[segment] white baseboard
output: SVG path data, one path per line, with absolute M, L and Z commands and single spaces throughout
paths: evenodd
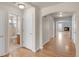
M 43 46 L 50 41 L 51 38 L 55 38 L 53 37 L 50 38 L 42 44 L 41 43 L 40 49 L 43 49 Z
M 4 56 L 8 54 L 18 48 L 19 48 L 23 47 L 21 46 L 17 47 L 15 49 L 9 50 L 0 54 L 0 56 Z
M 49 39 L 43 43 L 43 46 L 50 41 Z
M 41 45 L 39 49 L 43 50 L 41 49 L 43 49 L 43 45 Z
M 0 56 L 4 56 L 8 54 L 8 50 L 7 52 L 1 53 Z
M 41 45 L 39 49 L 41 49 L 42 50 L 44 45 L 50 41 L 48 40 L 46 41 Z
M 32 50 L 32 52 L 36 52 L 41 48 L 39 48 L 35 50 Z
M 45 48 L 43 46 L 50 41 L 48 39 L 46 42 L 41 45 L 39 49 L 43 50 L 41 49 Z

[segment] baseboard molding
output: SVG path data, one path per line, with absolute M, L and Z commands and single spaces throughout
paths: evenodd
M 48 40 L 43 43 L 43 46 L 47 44 L 50 40 L 49 38 Z
M 11 50 L 10 52 L 10 50 L 5 52 L 1 54 L 0 55 L 2 57 L 6 57 L 6 55 L 7 55 L 11 52 L 18 48 L 21 48 L 23 46 L 18 46 L 20 47 L 16 47 L 16 48 Z
M 43 43 L 43 46 L 48 43 L 52 38 L 53 40 L 53 37 L 50 37 L 48 40 Z
M 45 45 L 51 40 L 48 40 L 44 42 L 40 47 L 41 51 L 44 47 L 44 45 Z
M 41 49 L 45 48 L 43 46 L 47 44 L 50 40 L 54 38 L 55 37 L 50 37 L 48 40 L 43 43 L 40 47 L 40 49 Z
M 32 50 L 34 49 L 30 49 L 26 47 L 22 46 L 22 48 L 24 48 L 33 52 L 37 52 L 37 51 L 41 49 L 39 48 Z
M 40 49 L 40 47 L 36 49 L 35 52 L 39 51 Z
M 0 57 L 6 57 L 4 56 L 9 54 L 8 50 L 7 52 L 0 54 Z

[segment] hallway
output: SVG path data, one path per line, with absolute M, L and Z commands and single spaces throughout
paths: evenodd
M 50 42 L 45 45 L 45 49 L 47 49 L 51 54 L 51 56 L 66 56 L 64 57 L 69 56 L 75 56 L 76 52 L 75 54 L 76 50 L 75 52 L 75 46 L 73 42 L 70 37 L 70 33 L 67 31 L 63 32 L 59 32 L 57 36 L 58 37 L 54 39 L 49 41 Z
M 63 57 L 76 56 L 76 51 L 75 46 L 71 38 L 70 37 L 70 33 L 67 31 L 63 31 L 65 32 L 60 32 L 57 37 L 58 38 L 53 39 L 49 39 L 51 40 L 46 44 L 45 44 L 43 49 L 38 51 L 35 53 L 25 48 L 20 48 L 12 52 L 7 56 L 12 57 L 20 57 L 18 56 L 23 57 L 61 57 L 62 56 Z

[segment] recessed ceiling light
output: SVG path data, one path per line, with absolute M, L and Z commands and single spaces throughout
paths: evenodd
M 60 11 L 57 15 L 58 17 L 62 17 L 63 15 L 62 11 L 61 13 Z
M 63 15 L 63 13 L 61 12 L 59 12 L 59 17 L 62 17 Z

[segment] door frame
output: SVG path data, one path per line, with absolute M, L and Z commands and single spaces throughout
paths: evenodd
M 42 27 L 43 27 L 43 19 L 44 19 L 44 16 L 41 16 L 41 18 L 40 18 L 40 49 L 43 49 L 43 44 L 42 44 L 42 41 L 43 41 L 43 28 Z M 72 16 L 72 22 L 74 22 L 75 29 L 76 28 L 76 20 L 75 17 L 76 16 L 75 13 L 71 12 L 72 14 L 71 16 Z M 74 44 L 74 45 L 77 38 L 76 37 L 78 36 L 76 34 L 78 33 L 76 32 L 77 30 L 76 29 L 74 30 L 75 31 L 75 36 L 74 39 L 73 39 L 74 41 L 73 40 Z M 73 27 L 73 23 L 72 23 L 72 27 Z M 56 28 L 56 24 L 54 28 Z M 56 35 L 55 33 L 53 34 Z M 73 30 L 72 30 L 73 33 Z M 56 32 L 56 31 L 55 32 Z
M 1 11 L 5 12 L 5 13 L 4 17 L 5 15 L 4 25 L 5 30 L 3 31 L 6 31 L 2 34 L 4 34 L 4 38 L 5 42 L 4 41 L 5 45 L 5 51 L 4 52 L 0 54 L 0 56 L 6 55 L 8 53 L 8 49 L 7 46 L 8 48 L 8 43 L 6 42 L 8 42 L 7 38 L 8 40 L 7 33 L 7 26 L 5 25 L 9 24 L 7 22 L 8 17 L 6 16 L 8 16 L 7 13 L 8 13 L 7 10 L 6 10 L 3 8 L 1 9 L 0 10 Z
M 19 47 L 22 47 L 22 19 L 21 15 L 19 15 L 11 13 L 7 13 L 8 16 L 9 17 L 9 14 L 16 15 L 18 20 L 18 16 L 19 16 L 21 21 L 20 22 L 20 27 L 21 25 L 20 29 L 21 33 L 20 31 L 20 43 Z M 10 45 L 8 36 L 7 34 L 7 38 L 8 48 L 8 54 L 10 52 L 9 49 L 9 45 Z M 9 21 L 8 23 L 9 18 L 8 17 L 7 19 L 7 32 L 6 32 L 8 35 L 8 29 Z M 12 52 L 14 50 L 13 48 Z M 16 29 L 16 31 L 17 31 L 17 30 Z M 16 48 L 15 47 L 15 49 L 16 49 Z
M 76 16 L 73 12 L 72 17 L 72 34 L 73 32 L 75 34 L 73 38 L 73 34 L 72 35 L 73 40 L 74 44 L 76 43 L 77 35 L 76 36 L 77 32 L 77 31 L 76 27 L 77 29 L 76 24 L 77 26 L 76 20 Z

